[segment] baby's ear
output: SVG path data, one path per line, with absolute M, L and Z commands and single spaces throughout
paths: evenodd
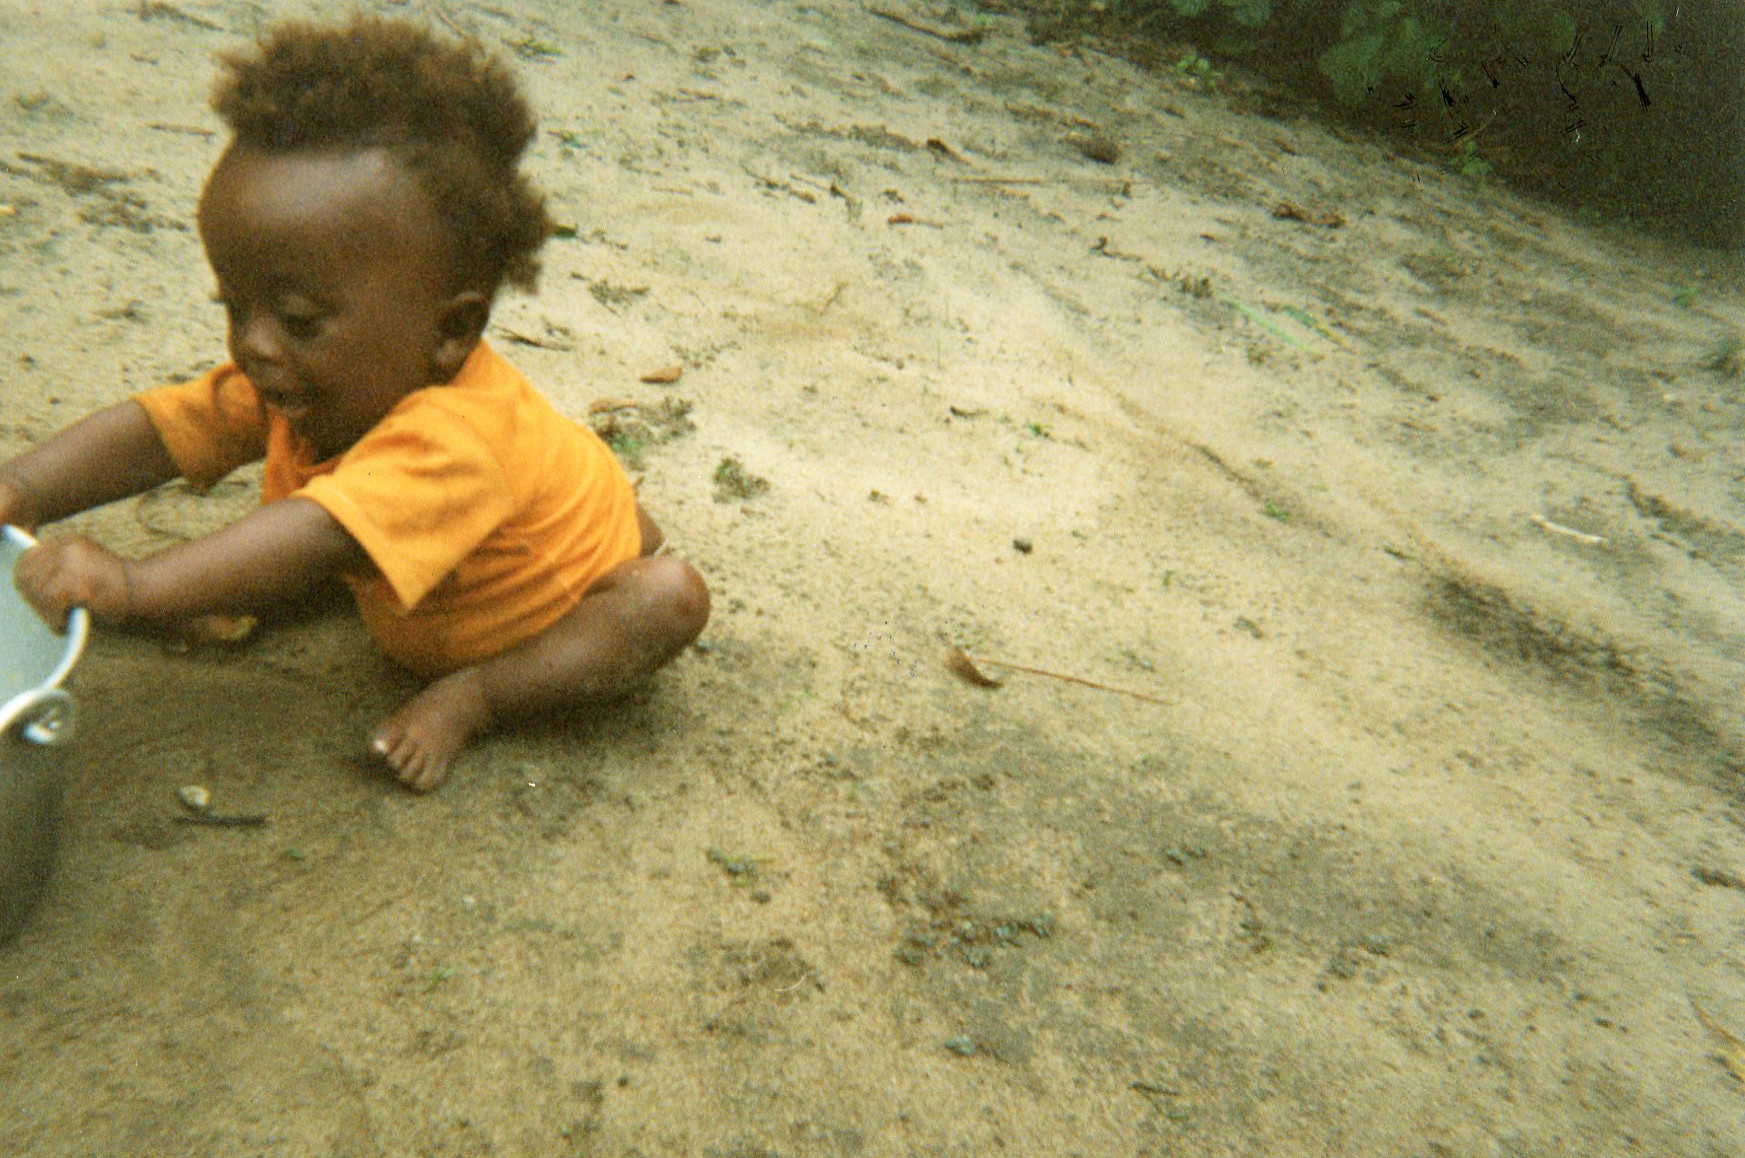
M 454 295 L 443 304 L 438 317 L 438 340 L 433 359 L 433 368 L 440 382 L 451 381 L 481 338 L 489 317 L 490 302 L 487 296 L 479 292 L 469 290 Z

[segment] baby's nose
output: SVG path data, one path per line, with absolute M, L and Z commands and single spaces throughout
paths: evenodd
M 284 347 L 283 336 L 277 323 L 271 318 L 256 315 L 236 326 L 233 333 L 234 355 L 239 363 L 262 362 L 276 363 L 281 360 Z

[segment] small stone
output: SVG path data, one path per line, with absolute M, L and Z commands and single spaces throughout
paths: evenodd
M 187 785 L 179 787 L 176 791 L 180 803 L 190 811 L 196 814 L 204 814 L 209 810 L 211 797 L 208 789 L 199 785 Z
M 945 1048 L 960 1056 L 969 1057 L 977 1053 L 978 1047 L 974 1039 L 968 1036 L 961 1036 L 949 1039 L 943 1043 Z
M 238 615 L 210 614 L 196 618 L 184 627 L 185 643 L 230 646 L 239 645 L 249 640 L 256 630 L 259 622 L 255 615 Z
M 1101 164 L 1114 164 L 1121 158 L 1121 144 L 1112 137 L 1099 132 L 1090 134 L 1080 135 L 1070 138 L 1071 145 L 1086 158 Z

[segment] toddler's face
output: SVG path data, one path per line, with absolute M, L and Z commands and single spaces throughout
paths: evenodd
M 348 449 L 410 392 L 447 379 L 438 356 L 451 281 L 438 222 L 426 196 L 400 162 L 381 150 L 277 153 L 237 146 L 226 153 L 209 178 L 198 209 L 199 228 L 226 312 L 230 353 L 272 411 L 278 411 L 323 460 Z

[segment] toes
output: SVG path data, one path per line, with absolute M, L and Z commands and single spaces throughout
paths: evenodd
M 371 752 L 382 760 L 397 774 L 402 772 L 411 753 L 406 736 L 390 723 L 382 729 L 370 743 Z
M 446 772 L 447 761 L 433 758 L 427 755 L 420 762 L 419 770 L 416 776 L 410 778 L 403 776 L 403 781 L 414 790 L 420 792 L 428 792 L 439 786 Z
M 409 734 L 398 732 L 390 723 L 370 743 L 370 751 L 386 763 L 398 781 L 415 791 L 428 792 L 438 786 L 444 777 L 450 760 L 430 751 Z
M 409 787 L 416 789 L 420 788 L 420 780 L 425 775 L 428 762 L 424 753 L 411 744 L 403 744 L 395 754 L 397 758 L 392 763 L 398 780 Z
M 401 782 L 411 785 L 421 773 L 423 764 L 420 751 L 410 737 L 396 729 L 390 723 L 371 741 L 370 749 Z
M 488 711 L 477 686 L 476 676 L 469 680 L 463 672 L 435 683 L 382 723 L 369 745 L 375 756 L 387 764 L 399 781 L 414 791 L 428 792 L 439 786 L 456 756 L 463 750 L 470 737 L 489 723 Z

